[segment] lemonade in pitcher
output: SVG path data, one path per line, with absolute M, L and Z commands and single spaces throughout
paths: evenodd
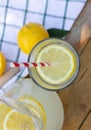
M 37 130 L 35 125 L 31 117 L 25 114 L 23 114 L 19 112 L 16 110 L 12 109 L 5 104 L 1 102 L 0 103 L 0 130 Z M 26 104 L 27 102 L 27 107 L 31 109 L 38 117 L 39 118 L 41 119 L 42 118 L 44 124 L 46 124 L 46 115 L 44 109 L 40 103 L 33 98 L 31 97 L 29 97 L 26 99 L 23 98 L 23 100 Z M 45 127 L 41 130 L 46 130 L 46 128 L 45 128 L 46 126 L 42 126 Z M 33 106 L 33 103 L 37 105 L 35 106 Z M 32 101 L 32 106 L 30 105 L 31 103 Z M 36 110 L 35 108 L 36 106 Z
M 13 109 L 1 101 L 0 102 L 0 130 L 46 130 L 46 114 L 45 109 L 41 102 L 38 100 L 33 96 L 35 92 L 35 88 L 32 84 L 31 86 L 31 80 L 27 79 L 20 79 L 20 80 L 14 83 L 7 88 L 5 89 L 8 89 L 4 92 L 3 97 L 8 97 L 15 100 L 22 102 L 32 114 L 34 116 L 32 116 L 28 114 L 23 113 L 22 111 L 18 111 L 15 109 Z M 32 94 L 31 92 L 32 90 Z
M 43 67 L 39 66 L 35 68 L 29 68 L 30 77 L 32 78 L 34 82 L 35 82 L 40 86 L 48 90 L 55 90 L 53 91 L 59 90 L 66 87 L 70 84 L 72 83 L 72 82 L 76 77 L 78 73 L 79 69 L 79 57 L 77 52 L 76 51 L 70 44 L 63 40 L 56 38 L 51 38 L 44 40 L 40 42 L 34 47 L 29 56 L 28 61 L 29 62 L 35 62 L 37 63 L 42 62 L 47 63 L 50 65 Z

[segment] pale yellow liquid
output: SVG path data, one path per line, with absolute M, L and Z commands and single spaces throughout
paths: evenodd
M 41 104 L 36 100 L 32 97 L 30 96 L 25 99 L 24 97 L 20 99 L 26 103 L 28 108 L 32 110 L 33 113 L 37 115 L 37 117 L 38 117 L 43 121 L 44 125 L 44 126 L 43 130 L 46 130 L 46 114 L 44 109 L 42 105 L 43 104 Z M 13 116 L 12 114 L 11 128 L 10 130 L 12 129 L 13 130 L 36 130 L 34 123 L 31 117 L 27 116 L 27 115 L 22 114 L 21 118 L 22 117 L 26 116 L 25 117 L 26 122 L 23 122 L 22 121 L 21 127 L 22 125 L 21 129 L 19 125 L 19 128 L 16 127 L 18 126 L 14 126 L 15 123 L 12 122 L 16 122 L 19 123 L 20 119 L 19 118 L 15 120 L 15 117 L 13 121 Z M 6 130 L 5 126 L 4 128 L 6 118 L 8 113 L 9 113 L 13 110 L 5 104 L 1 102 L 0 103 L 0 130 Z M 28 123 L 31 125 L 30 126 L 27 124 L 25 123 L 29 121 L 30 121 L 32 121 Z M 19 117 L 20 115 L 22 113 L 19 113 Z M 33 103 L 32 104 L 32 105 L 29 104 Z M 30 118 L 30 120 L 28 119 Z M 16 129 L 14 128 L 16 128 L 18 129 Z M 8 130 L 10 129 L 6 129 Z M 30 128 L 31 126 L 31 129 Z

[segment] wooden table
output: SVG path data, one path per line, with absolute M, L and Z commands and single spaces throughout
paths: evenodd
M 62 130 L 91 130 L 91 67 L 90 69 L 91 65 L 91 0 L 88 0 L 84 8 L 81 13 L 78 17 L 71 30 L 71 31 L 66 38 L 67 41 L 75 46 L 80 56 L 80 60 L 81 64 L 80 67 L 80 71 L 77 78 L 71 86 L 63 90 L 58 92 L 58 94 L 61 98 L 63 105 L 64 109 L 64 113 L 65 117 L 63 126 Z

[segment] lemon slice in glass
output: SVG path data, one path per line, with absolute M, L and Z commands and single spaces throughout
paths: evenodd
M 7 110 L 7 112 L 5 113 L 3 121 L 0 123 L 4 124 L 0 127 L 3 128 L 5 130 L 13 130 L 11 129 L 16 130 L 36 130 L 36 127 L 32 118 L 32 117 L 29 116 L 21 113 L 15 110 L 11 109 L 6 106 L 3 106 L 4 110 Z M 26 104 L 26 105 L 33 113 L 35 115 L 42 120 L 43 120 L 43 130 L 46 130 L 46 114 L 44 109 L 42 105 L 43 104 L 40 104 L 37 100 L 30 96 L 26 96 L 28 97 L 20 97 L 19 99 Z M 3 116 L 4 115 L 0 116 L 3 117 Z
M 46 113 L 44 108 L 43 105 L 34 98 L 31 96 L 27 96 L 25 97 L 21 97 L 20 100 L 25 103 L 28 108 L 32 110 L 31 111 L 35 114 L 33 115 L 37 115 L 38 118 L 39 116 L 40 120 L 42 118 L 44 125 L 44 130 L 46 130 Z
M 20 113 L 15 110 L 11 110 L 6 116 L 4 122 L 4 130 L 13 130 L 11 129 L 16 130 L 26 130 L 24 129 L 28 130 L 32 129 L 30 130 L 36 130 L 35 125 L 34 127 L 34 123 L 31 117 L 27 115 Z
M 0 130 L 4 130 L 3 127 L 3 123 L 6 115 L 10 110 L 11 112 L 11 108 L 9 107 L 5 104 L 0 101 Z
M 70 78 L 74 73 L 76 70 L 76 58 L 73 52 L 68 48 L 62 45 L 58 44 L 54 43 L 56 44 L 50 44 L 41 49 L 37 56 L 36 60 L 37 64 L 39 62 L 46 62 L 50 64 L 49 66 L 43 67 L 37 67 L 37 71 L 39 75 L 44 81 L 49 83 L 50 84 L 60 84 L 65 82 L 70 79 Z

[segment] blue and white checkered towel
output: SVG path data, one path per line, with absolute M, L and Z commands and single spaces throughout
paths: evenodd
M 17 34 L 20 28 L 25 24 L 31 21 L 34 22 L 41 23 L 46 29 L 53 28 L 57 28 L 65 30 L 70 30 L 70 29 L 73 24 L 75 19 L 76 19 L 83 7 L 86 2 L 86 0 L 20 0 L 0 0 L 0 49 L 5 55 L 7 59 L 7 61 L 20 61 L 18 62 L 27 61 L 28 56 L 22 52 L 20 50 L 17 44 Z
M 9 61 L 26 61 L 27 59 L 27 55 L 20 51 L 17 45 L 17 34 L 20 28 L 25 24 L 31 21 L 41 23 L 46 29 L 51 28 L 56 28 L 70 30 L 71 27 L 75 19 L 76 19 L 84 5 L 86 1 L 87 0 L 21 0 L 23 1 L 17 0 L 0 0 L 0 49 L 5 55 Z

